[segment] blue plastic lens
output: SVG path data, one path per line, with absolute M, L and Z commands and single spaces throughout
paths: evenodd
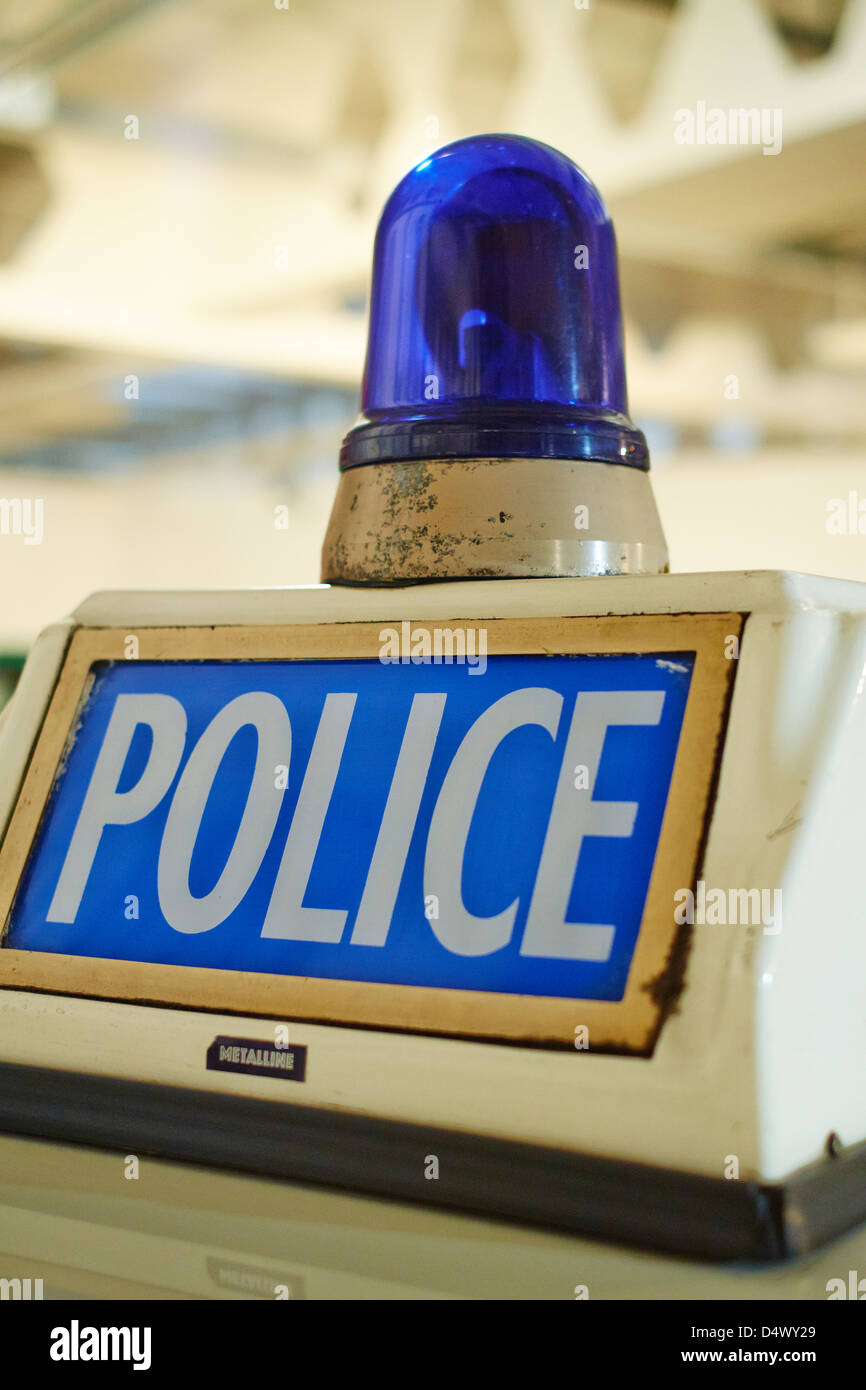
M 394 190 L 382 214 L 376 238 L 361 418 L 345 439 L 340 466 L 424 458 L 555 457 L 648 466 L 645 439 L 628 418 L 616 249 L 613 227 L 597 189 L 575 164 L 549 146 L 521 137 L 491 134 L 469 138 L 444 147 L 411 171 Z

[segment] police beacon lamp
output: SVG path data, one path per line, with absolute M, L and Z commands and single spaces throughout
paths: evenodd
M 346 438 L 321 587 L 267 591 L 98 594 L 38 638 L 0 726 L 0 1129 L 345 1186 L 706 1257 L 775 1259 L 807 1251 L 866 1217 L 866 940 L 862 903 L 862 789 L 866 781 L 866 585 L 778 573 L 672 575 L 649 484 L 646 443 L 627 415 L 614 232 L 597 190 L 570 160 L 536 141 L 491 134 L 448 145 L 409 173 L 389 199 L 377 234 L 362 417 Z

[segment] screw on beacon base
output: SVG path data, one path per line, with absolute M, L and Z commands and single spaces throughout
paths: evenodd
M 612 224 L 597 189 L 571 160 L 546 145 L 521 137 L 486 134 L 447 145 L 413 169 L 395 189 L 384 209 L 376 236 L 362 414 L 342 444 L 340 481 L 323 550 L 322 579 L 330 583 L 381 584 L 443 579 L 644 574 L 667 571 L 667 550 L 649 480 L 647 442 L 628 416 L 616 247 Z

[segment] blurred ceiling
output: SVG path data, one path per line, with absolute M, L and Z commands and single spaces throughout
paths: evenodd
M 734 413 L 759 439 L 865 439 L 866 327 L 866 0 L 590 0 L 367 0 L 33 0 L 0 13 L 0 459 L 76 465 L 100 441 L 105 459 L 146 451 L 146 441 L 201 439 L 206 420 L 233 418 L 245 431 L 292 429 L 311 390 L 334 427 L 350 418 L 364 351 L 363 307 L 374 228 L 383 200 L 402 173 L 440 143 L 480 130 L 508 129 L 546 140 L 574 157 L 600 186 L 616 221 L 622 260 L 633 412 L 687 431 L 713 431 Z M 781 151 L 771 156 L 758 144 L 677 143 L 676 112 L 704 107 L 781 112 Z M 724 389 L 732 374 L 740 383 L 734 400 Z M 137 378 L 134 411 L 124 384 Z

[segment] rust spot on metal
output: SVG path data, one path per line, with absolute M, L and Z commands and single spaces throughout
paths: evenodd
M 693 929 L 685 924 L 675 939 L 664 966 L 658 974 L 644 984 L 644 989 L 659 1012 L 659 1030 L 665 1019 L 678 1012 L 678 1002 L 684 987 L 686 968 L 691 949 L 693 937 Z

